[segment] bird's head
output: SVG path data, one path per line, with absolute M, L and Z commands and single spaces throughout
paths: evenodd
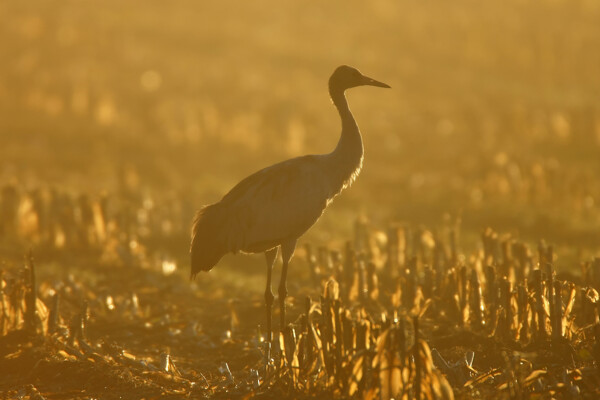
M 329 82 L 329 88 L 331 93 L 340 91 L 342 92 L 347 89 L 359 86 L 367 85 L 386 88 L 390 88 L 390 86 L 382 82 L 377 81 L 364 75 L 358 69 L 346 65 L 342 65 L 337 68 L 331 76 Z

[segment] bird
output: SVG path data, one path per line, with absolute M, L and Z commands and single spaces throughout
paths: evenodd
M 335 69 L 328 82 L 329 95 L 340 116 L 342 129 L 337 145 L 331 153 L 308 155 L 293 158 L 262 169 L 239 182 L 218 202 L 204 206 L 197 212 L 193 220 L 190 249 L 191 261 L 191 280 L 200 272 L 211 270 L 226 253 L 265 253 L 267 268 L 267 282 L 265 292 L 267 343 L 272 341 L 271 315 L 274 298 L 271 287 L 271 279 L 274 263 L 280 248 L 282 257 L 282 271 L 278 289 L 280 310 L 280 332 L 285 328 L 285 299 L 287 295 L 286 281 L 289 262 L 293 256 L 298 239 L 316 222 L 333 199 L 356 179 L 362 168 L 364 151 L 361 133 L 348 105 L 345 93 L 347 89 L 362 86 L 372 86 L 386 88 L 391 86 L 366 76 L 354 67 L 343 65 Z

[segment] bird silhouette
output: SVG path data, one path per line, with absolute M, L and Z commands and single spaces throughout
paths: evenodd
M 345 91 L 350 88 L 366 85 L 391 88 L 386 84 L 365 76 L 353 67 L 342 65 L 335 70 L 329 80 L 329 94 L 341 117 L 342 131 L 336 147 L 331 153 L 298 157 L 281 162 L 263 169 L 244 179 L 236 185 L 218 202 L 201 208 L 196 214 L 193 223 L 191 241 L 191 274 L 192 280 L 199 271 L 207 271 L 213 268 L 224 255 L 231 252 L 256 253 L 265 252 L 267 265 L 267 284 L 265 292 L 268 344 L 272 341 L 271 311 L 274 298 L 271 288 L 272 269 L 280 247 L 283 264 L 278 293 L 280 306 L 280 329 L 283 330 L 285 322 L 285 299 L 287 295 L 286 279 L 289 262 L 293 255 L 298 238 L 316 222 L 333 199 L 356 179 L 361 169 L 363 161 L 363 145 L 360 131 L 348 106 Z

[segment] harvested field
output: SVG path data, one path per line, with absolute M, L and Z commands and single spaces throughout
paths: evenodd
M 346 399 L 600 399 L 600 52 L 600 8 L 594 1 L 411 1 L 280 2 L 106 1 L 97 4 L 68 1 L 57 4 L 37 0 L 0 3 L 0 222 L 0 399 Z M 195 211 L 218 200 L 241 179 L 266 166 L 293 157 L 332 151 L 340 133 L 339 119 L 327 93 L 329 75 L 340 64 L 349 64 L 393 87 L 386 90 L 355 88 L 347 96 L 363 136 L 365 155 L 362 173 L 300 240 L 289 268 L 286 325 L 280 327 L 277 291 L 273 319 L 275 338 L 267 358 L 264 255 L 226 255 L 214 269 L 190 280 L 190 231 Z M 282 261 L 277 259 L 272 287 L 278 284 Z
M 127 235 L 113 218 L 92 202 L 93 217 L 86 222 L 73 217 L 73 226 L 62 226 L 62 235 L 40 232 L 49 241 L 39 242 L 40 258 L 53 259 L 53 263 L 39 263 L 30 252 L 22 262 L 6 265 L 2 275 L 1 348 L 2 385 L 6 398 L 189 398 L 373 397 L 454 398 L 557 396 L 591 398 L 599 394 L 600 329 L 599 316 L 600 257 L 581 264 L 580 275 L 555 272 L 553 248 L 541 242 L 537 249 L 487 228 L 481 236 L 482 247 L 469 253 L 461 251 L 459 228 L 454 224 L 434 235 L 430 230 L 393 225 L 381 230 L 357 220 L 354 237 L 341 248 L 315 247 L 307 244 L 295 267 L 302 270 L 292 282 L 292 323 L 284 328 L 269 364 L 265 357 L 263 296 L 240 291 L 241 284 L 227 279 L 244 279 L 249 272 L 242 270 L 227 271 L 236 278 L 201 276 L 198 282 L 190 282 L 173 260 L 152 253 L 144 244 L 158 241 L 161 209 L 158 205 L 141 220 L 143 205 L 133 210 Z M 61 236 L 68 230 L 89 235 Z M 58 238 L 64 240 L 60 249 L 55 249 Z

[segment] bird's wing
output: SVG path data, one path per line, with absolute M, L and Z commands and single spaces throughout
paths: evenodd
M 228 242 L 230 251 L 263 251 L 265 246 L 272 247 L 285 240 L 298 237 L 314 224 L 327 206 L 331 191 L 326 175 L 318 157 L 314 156 L 304 156 L 279 163 L 255 173 L 242 181 L 223 197 L 220 204 L 228 210 Z

